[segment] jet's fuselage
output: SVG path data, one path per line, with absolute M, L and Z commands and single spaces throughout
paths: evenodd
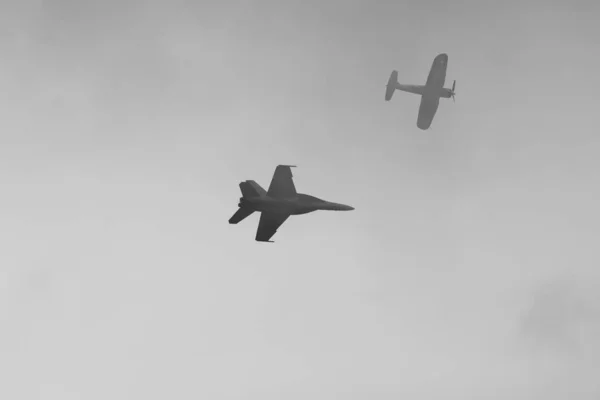
M 244 197 L 240 198 L 240 202 L 239 206 L 249 207 L 256 211 L 261 212 L 283 213 L 293 215 L 299 215 L 321 210 L 346 211 L 352 210 L 355 208 L 342 204 L 330 202 L 305 194 L 297 194 L 297 196 L 290 198 L 276 198 L 268 196 L 252 197 L 248 198 Z

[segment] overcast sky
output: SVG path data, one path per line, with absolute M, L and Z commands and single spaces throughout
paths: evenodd
M 593 2 L 462 1 L 259 1 L 3 0 L 0 9 L 0 398 L 13 400 L 230 399 L 266 400 L 387 399 L 595 400 L 600 397 L 599 141 L 598 118 L 600 6 Z M 255 243 L 258 214 L 236 226 L 226 223 L 237 207 L 240 180 L 252 179 L 267 187 L 277 164 L 293 164 L 298 191 L 356 207 L 355 212 L 318 212 L 289 219 L 274 237 L 275 244 Z M 391 102 L 384 102 L 384 85 L 395 68 L 402 84 L 423 84 L 436 54 L 449 54 L 446 88 L 456 79 L 456 103 L 443 99 L 429 132 L 416 128 L 420 97 L 398 91 Z

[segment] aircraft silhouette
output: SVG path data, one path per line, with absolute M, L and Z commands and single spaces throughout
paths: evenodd
M 292 215 L 299 215 L 321 210 L 344 211 L 354 210 L 352 206 L 330 202 L 305 194 L 297 193 L 290 168 L 296 166 L 282 165 L 277 165 L 269 188 L 266 192 L 259 184 L 252 180 L 247 180 L 239 184 L 243 197 L 240 198 L 237 211 L 229 220 L 229 224 L 237 224 L 256 211 L 261 212 L 261 216 L 256 234 L 255 240 L 262 242 L 271 242 L 271 237 L 276 233 L 278 228 Z
M 425 85 L 407 85 L 398 83 L 398 72 L 393 70 L 386 86 L 385 100 L 390 101 L 396 89 L 399 90 L 420 95 L 422 96 L 420 104 L 417 125 L 420 129 L 425 130 L 429 128 L 437 110 L 439 105 L 439 99 L 442 97 L 455 99 L 455 80 L 451 89 L 444 88 L 448 59 L 448 54 L 442 53 L 435 57 L 432 65 Z

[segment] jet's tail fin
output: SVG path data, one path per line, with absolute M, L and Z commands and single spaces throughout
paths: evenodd
M 263 197 L 267 195 L 267 193 L 259 184 L 252 180 L 248 180 L 239 184 L 240 189 L 244 198 Z
M 393 70 L 389 78 L 388 82 L 386 86 L 385 100 L 387 101 L 391 100 L 392 97 L 398 84 L 398 71 L 394 70 Z

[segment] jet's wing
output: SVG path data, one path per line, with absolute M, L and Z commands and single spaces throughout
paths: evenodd
M 267 193 L 268 197 L 281 198 L 287 198 L 294 197 L 297 195 L 295 187 L 293 180 L 293 176 L 291 172 L 291 168 L 296 166 L 278 165 L 275 171 Z
M 429 128 L 434 117 L 437 111 L 439 104 L 439 98 L 435 97 L 422 96 L 420 104 L 417 125 L 420 129 L 425 130 Z
M 255 240 L 262 242 L 270 242 L 271 237 L 276 233 L 278 228 L 289 218 L 290 214 L 262 212 L 260 219 L 259 224 L 257 231 Z

